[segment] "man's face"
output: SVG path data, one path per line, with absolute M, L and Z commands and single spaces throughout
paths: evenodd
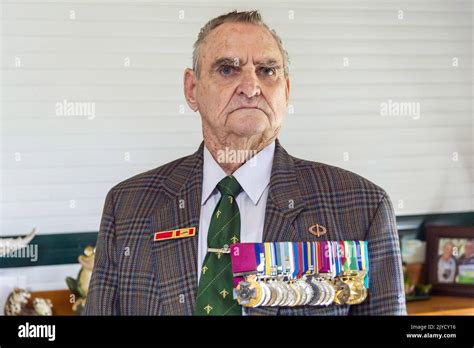
M 230 135 L 246 138 L 261 136 L 265 139 L 270 138 L 278 133 L 288 105 L 289 89 L 289 80 L 285 78 L 283 67 L 283 57 L 274 38 L 266 29 L 256 25 L 241 23 L 225 23 L 210 32 L 201 46 L 199 59 L 200 69 L 200 76 L 198 80 L 193 71 L 188 69 L 185 73 L 185 92 L 188 103 L 193 110 L 200 112 L 204 127 L 222 141 Z
M 474 255 L 474 242 L 468 241 L 465 246 L 465 254 L 468 258 L 469 257 L 473 255 Z

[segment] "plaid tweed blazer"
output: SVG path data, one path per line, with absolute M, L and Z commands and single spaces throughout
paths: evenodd
M 202 143 L 195 153 L 133 177 L 114 186 L 107 195 L 96 247 L 95 263 L 84 313 L 88 315 L 193 315 L 198 282 L 197 278 L 198 236 L 154 242 L 154 232 L 190 227 L 199 227 L 202 183 L 203 147 Z M 306 306 L 293 308 L 275 307 L 249 308 L 247 314 L 252 315 L 404 315 L 406 311 L 401 259 L 398 236 L 393 208 L 389 198 L 384 190 L 358 175 L 340 168 L 320 163 L 303 160 L 290 156 L 276 139 L 276 145 L 266 208 L 263 241 L 368 240 L 370 272 L 368 298 L 360 305 L 331 305 L 327 307 Z M 310 234 L 307 228 L 316 223 L 327 227 L 327 233 L 319 238 Z

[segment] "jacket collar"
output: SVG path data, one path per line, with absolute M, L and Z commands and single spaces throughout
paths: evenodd
M 284 216 L 291 217 L 298 213 L 303 209 L 305 205 L 302 198 L 296 175 L 294 160 L 281 145 L 279 140 L 276 139 L 269 190 L 269 199 L 271 199 L 274 205 Z M 202 192 L 203 156 L 204 146 L 204 142 L 201 142 L 200 146 L 194 154 L 183 159 L 181 164 L 174 169 L 162 186 L 167 196 L 172 199 L 178 196 L 182 196 L 192 189 L 199 192 L 199 198 L 201 198 Z

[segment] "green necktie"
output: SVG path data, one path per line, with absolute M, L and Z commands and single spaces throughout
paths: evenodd
M 208 251 L 202 266 L 196 302 L 195 315 L 242 315 L 242 309 L 233 298 L 233 279 L 230 254 L 217 251 Z M 238 206 L 235 199 L 241 190 L 241 186 L 234 177 L 230 175 L 221 180 L 217 186 L 221 194 L 221 197 L 213 213 L 209 228 L 207 242 L 208 249 L 223 249 L 240 240 L 240 214 Z

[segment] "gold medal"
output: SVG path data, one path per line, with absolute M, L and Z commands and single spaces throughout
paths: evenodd
M 248 281 L 250 284 L 249 288 L 251 289 L 255 289 L 255 298 L 250 299 L 248 307 L 254 307 L 259 303 L 262 301 L 263 293 L 262 289 L 259 283 L 257 282 L 255 277 L 248 277 L 250 278 Z
M 359 304 L 363 302 L 367 297 L 367 290 L 364 285 L 363 278 L 365 276 L 365 272 L 351 271 L 353 272 L 347 272 L 341 276 L 341 280 L 349 286 L 350 290 L 350 295 L 348 301 L 347 299 L 347 304 Z
M 350 296 L 350 290 L 349 285 L 339 279 L 339 278 L 335 278 L 332 282 L 332 284 L 335 288 L 335 293 L 334 302 L 339 305 L 346 304 Z
M 262 289 L 260 285 L 256 280 L 255 274 L 250 276 L 246 277 L 245 281 L 241 281 L 237 286 L 235 293 L 235 297 L 240 305 L 247 307 L 256 307 L 257 304 L 262 301 Z
M 359 304 L 363 302 L 366 298 L 367 296 L 367 290 L 363 284 L 357 279 L 348 279 L 350 280 L 344 281 L 349 285 L 350 289 L 350 296 L 348 300 L 347 299 L 347 304 Z

